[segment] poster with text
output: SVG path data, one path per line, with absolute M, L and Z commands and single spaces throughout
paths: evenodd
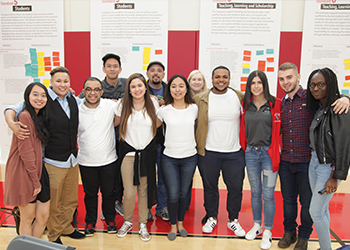
M 166 68 L 167 62 L 168 21 L 168 0 L 91 0 L 91 71 L 93 76 L 97 76 L 102 80 L 105 76 L 102 70 L 103 65 L 102 58 L 106 53 L 113 53 L 119 55 L 121 58 L 122 71 L 119 76 L 127 78 L 133 73 L 142 73 L 146 78 L 146 70 L 149 63 L 156 60 L 162 62 Z
M 54 67 L 63 65 L 64 61 L 63 10 L 63 1 L 59 0 L 50 1 L 50 5 L 46 0 L 2 0 L 0 7 L 0 16 L 1 22 L 0 37 L 1 41 L 0 50 L 0 94 L 1 98 L 0 107 L 1 113 L 7 105 L 14 104 L 23 100 L 23 94 L 27 85 L 32 82 L 40 82 L 49 87 L 50 76 L 49 73 Z M 0 127 L 1 147 L 0 156 L 2 165 L 6 162 L 12 136 L 12 132 L 7 126 L 4 120 L 4 116 L 1 114 L 1 129 Z
M 231 79 L 230 86 L 245 92 L 246 82 L 248 77 L 251 72 L 255 70 L 261 70 L 265 72 L 268 78 L 270 87 L 271 94 L 276 95 L 277 83 L 277 73 L 279 57 L 279 49 L 282 1 L 261 1 L 243 0 L 239 1 L 225 0 L 201 0 L 200 25 L 199 69 L 205 74 L 208 83 L 208 87 L 211 87 L 211 72 L 217 66 L 222 65 L 228 67 L 231 72 Z
M 350 0 L 311 0 L 305 2 L 304 20 L 302 46 L 301 67 L 300 71 L 301 75 L 301 84 L 306 88 L 308 77 L 313 70 L 326 67 L 332 69 L 338 77 L 338 84 L 340 92 L 344 94 L 349 94 L 350 88 Z

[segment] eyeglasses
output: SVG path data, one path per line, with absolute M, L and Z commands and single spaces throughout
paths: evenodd
M 312 89 L 315 89 L 316 85 L 319 89 L 323 89 L 326 85 L 327 84 L 323 82 L 319 82 L 316 84 L 317 83 L 312 83 L 308 86 Z
M 93 90 L 95 93 L 99 93 L 103 90 L 102 89 L 97 87 L 93 89 L 89 87 L 87 87 L 84 89 L 87 93 L 91 93 Z

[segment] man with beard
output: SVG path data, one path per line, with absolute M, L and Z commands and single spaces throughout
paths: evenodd
M 85 231 L 85 236 L 93 236 L 97 218 L 98 194 L 99 187 L 102 194 L 102 209 L 107 226 L 108 233 L 116 233 L 115 215 L 114 202 L 115 197 L 114 193 L 117 164 L 116 144 L 114 132 L 114 120 L 117 110 L 117 103 L 111 100 L 100 98 L 103 95 L 102 84 L 98 78 L 90 77 L 85 82 L 83 88 L 85 99 L 79 106 L 79 122 L 78 133 L 79 161 L 80 171 L 85 194 L 84 198 L 86 213 L 85 220 L 86 224 Z
M 164 147 L 164 143 L 163 126 L 158 128 L 156 136 L 157 148 L 158 153 L 157 160 L 157 164 L 158 172 L 157 170 L 158 180 L 157 187 L 158 199 L 158 203 L 156 207 L 156 215 L 166 221 L 170 220 L 167 208 L 167 196 L 164 182 L 161 173 L 161 158 L 163 153 Z M 156 96 L 158 100 L 160 106 L 164 105 L 164 96 L 165 88 L 167 88 L 167 83 L 163 82 L 165 67 L 161 62 L 157 61 L 153 61 L 148 65 L 146 74 L 148 78 L 147 84 L 149 88 L 150 94 Z M 153 215 L 149 210 L 148 220 L 153 220 Z
M 294 250 L 306 250 L 308 246 L 308 240 L 312 232 L 312 228 L 313 222 L 309 213 L 309 208 L 312 195 L 309 183 L 309 164 L 311 156 L 311 152 L 309 136 L 309 128 L 316 110 L 310 112 L 306 107 L 306 90 L 299 85 L 300 79 L 296 65 L 287 61 L 279 67 L 278 75 L 280 86 L 286 94 L 282 101 L 281 121 L 282 123 L 282 141 L 283 143 L 279 173 L 281 185 L 281 190 L 283 198 L 284 222 L 283 221 L 285 231 L 283 237 L 278 243 L 279 248 L 287 248 L 298 239 L 298 241 L 294 247 Z M 337 105 L 333 111 L 341 113 L 345 111 L 347 113 L 349 105 L 349 100 L 346 96 L 336 101 L 333 105 Z M 301 224 L 298 226 L 296 221 L 298 208 L 297 203 L 298 195 L 301 206 L 300 217 Z M 298 236 L 297 238 L 296 227 L 298 227 Z
M 224 66 L 218 66 L 212 72 L 212 82 L 213 86 L 211 89 L 196 95 L 194 99 L 198 107 L 198 116 L 196 133 L 196 137 L 198 156 L 198 165 L 202 179 L 204 190 L 204 206 L 207 214 L 202 221 L 204 225 L 201 230 L 205 233 L 211 233 L 217 223 L 217 219 L 219 202 L 218 181 L 221 172 L 228 191 L 227 196 L 227 202 L 228 220 L 227 227 L 234 232 L 237 237 L 245 237 L 245 232 L 240 225 L 238 221 L 238 217 L 241 207 L 245 163 L 244 152 L 240 145 L 239 138 L 241 107 L 241 102 L 244 97 L 242 93 L 229 87 L 230 79 L 230 72 L 228 68 Z

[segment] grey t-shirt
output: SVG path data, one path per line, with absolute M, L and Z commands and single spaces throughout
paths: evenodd
M 102 88 L 104 92 L 102 96 L 102 98 L 111 99 L 119 99 L 123 97 L 127 80 L 127 78 L 118 78 L 118 83 L 116 87 L 115 87 L 107 82 L 105 77 L 105 79 L 102 82 Z M 81 92 L 78 97 L 80 98 L 84 98 L 84 96 L 83 92 Z

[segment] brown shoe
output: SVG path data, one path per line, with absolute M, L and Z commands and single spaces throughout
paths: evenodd
M 304 239 L 302 239 L 298 238 L 298 240 L 294 248 L 294 250 L 307 250 L 308 246 L 308 240 Z
M 282 239 L 278 242 L 278 247 L 283 248 L 288 248 L 289 246 L 295 242 L 296 242 L 296 233 L 289 233 L 285 232 Z

